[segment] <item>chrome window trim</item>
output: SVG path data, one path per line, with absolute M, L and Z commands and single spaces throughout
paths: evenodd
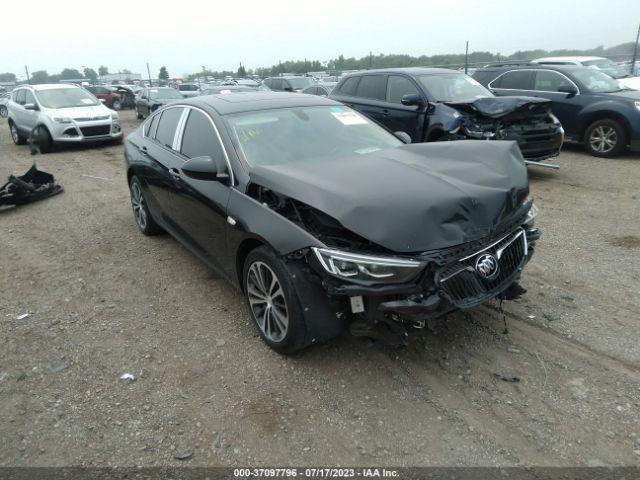
M 180 153 L 181 142 L 182 144 L 182 138 L 186 121 L 186 119 L 190 113 L 188 109 L 184 108 L 180 118 L 176 127 L 176 131 L 174 136 L 174 140 L 172 145 L 172 149 Z
M 222 149 L 229 172 L 230 180 L 230 186 L 235 186 L 235 177 L 227 151 L 218 129 L 210 115 L 204 110 L 198 107 L 191 105 L 179 105 L 188 112 L 191 109 L 196 110 L 203 114 L 209 121 L 213 128 L 219 143 Z M 180 142 L 177 146 L 176 152 L 181 154 L 180 150 L 182 146 L 182 142 L 184 131 L 186 127 L 186 115 L 183 122 L 180 126 L 180 121 L 178 126 L 181 130 L 180 135 Z
M 489 89 L 505 90 L 512 91 L 517 91 L 536 92 L 562 94 L 566 92 L 551 91 L 530 89 L 517 89 L 497 87 L 493 87 L 492 83 L 508 73 L 520 71 L 531 71 L 535 72 L 540 71 L 545 71 L 552 72 L 558 74 L 563 77 L 572 84 L 578 90 L 577 96 L 581 93 L 579 88 L 574 81 L 573 81 L 564 74 L 558 71 L 544 68 L 528 68 L 524 69 L 519 69 L 509 70 L 501 74 L 490 82 L 487 85 Z

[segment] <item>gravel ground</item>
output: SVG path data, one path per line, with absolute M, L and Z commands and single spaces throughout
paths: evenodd
M 66 191 L 57 197 L 0 213 L 0 466 L 245 465 L 386 465 L 393 466 L 504 465 L 640 465 L 640 446 L 640 156 L 630 154 L 614 161 L 587 157 L 579 147 L 567 146 L 558 161 L 561 171 L 531 170 L 532 192 L 540 209 L 538 224 L 545 232 L 522 282 L 529 292 L 519 301 L 503 303 L 504 316 L 496 302 L 453 318 L 441 332 L 414 339 L 409 347 L 397 350 L 347 335 L 289 358 L 278 355 L 263 345 L 250 321 L 242 296 L 169 236 L 145 238 L 136 229 L 130 208 L 121 145 L 69 149 L 36 158 L 40 167 L 54 174 Z M 13 146 L 6 123 L 0 127 L 0 178 L 26 171 L 33 159 L 26 148 Z M 121 113 L 127 132 L 137 125 L 132 111 Z M 118 379 L 124 373 L 133 373 L 137 381 L 128 384 Z M 494 374 L 519 378 L 519 383 L 505 382 Z

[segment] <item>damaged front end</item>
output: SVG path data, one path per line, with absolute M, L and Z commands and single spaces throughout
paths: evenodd
M 490 97 L 478 99 L 472 102 L 448 102 L 443 110 L 445 137 L 451 140 L 470 139 L 495 140 L 509 140 L 516 141 L 527 164 L 558 168 L 559 166 L 540 162 L 558 156 L 564 140 L 564 131 L 559 121 L 551 112 L 551 104 L 549 100 L 532 97 Z
M 256 184 L 250 184 L 249 195 L 270 209 L 278 213 L 319 239 L 326 247 L 312 246 L 287 255 L 285 261 L 300 287 L 298 292 L 307 315 L 323 315 L 306 322 L 314 325 L 313 338 L 321 340 L 327 337 L 329 327 L 333 337 L 338 324 L 347 326 L 353 335 L 369 337 L 394 345 L 406 345 L 410 334 L 437 329 L 453 311 L 470 309 L 495 298 L 512 301 L 526 291 L 518 283 L 523 268 L 533 255 L 540 232 L 533 224 L 537 211 L 532 201 L 527 201 L 488 235 L 483 238 L 452 247 L 420 252 L 398 254 L 382 246 L 369 241 L 341 225 L 338 221 L 315 208 L 282 194 Z

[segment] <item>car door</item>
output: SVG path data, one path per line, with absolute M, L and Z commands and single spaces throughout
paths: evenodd
M 147 115 L 150 113 L 149 102 L 149 89 L 144 89 L 141 93 L 139 99 L 137 103 L 139 112 L 143 115 Z
M 175 179 L 178 187 L 175 191 L 174 206 L 175 218 L 186 242 L 209 263 L 223 271 L 226 255 L 226 231 L 228 227 L 226 211 L 230 193 L 231 171 L 219 172 L 229 174 L 229 179 L 213 180 L 202 180 L 188 177 L 178 168 L 180 175 Z M 227 159 L 212 119 L 202 110 L 191 107 L 185 120 L 184 127 L 180 142 L 180 151 L 181 163 L 197 157 L 209 157 L 218 165 L 224 165 L 229 170 Z
M 13 119 L 15 123 L 19 130 L 26 130 L 26 110 L 24 109 L 25 101 L 25 95 L 26 89 L 18 89 L 14 94 L 14 104 L 12 110 L 13 115 Z
M 410 78 L 403 75 L 395 75 L 393 74 L 388 77 L 386 96 L 387 128 L 394 132 L 401 131 L 405 132 L 411 136 L 412 142 L 419 142 L 423 141 L 422 134 L 424 127 L 424 107 L 427 103 L 414 81 Z M 402 105 L 401 100 L 403 96 L 408 94 L 415 94 L 420 96 L 423 100 L 423 105 L 415 106 L 408 106 Z
M 353 102 L 355 108 L 375 121 L 389 128 L 390 122 L 390 113 L 387 107 L 386 98 L 387 83 L 388 75 L 384 74 L 373 74 L 371 75 L 363 75 L 356 89 L 356 98 Z
M 25 96 L 23 108 L 24 121 L 24 125 L 26 129 L 31 130 L 37 125 L 39 112 L 38 111 L 39 107 L 35 97 L 32 91 L 25 89 Z M 28 110 L 24 108 L 27 105 L 32 105 L 36 108 L 32 110 Z
M 176 143 L 178 127 L 181 122 L 184 108 L 180 106 L 166 108 L 153 117 L 151 121 L 145 122 L 145 126 L 154 127 L 149 130 L 148 135 L 143 138 L 139 147 L 140 152 L 148 157 L 150 166 L 145 176 L 148 190 L 162 217 L 162 222 L 177 233 L 179 223 L 176 220 L 176 214 L 173 208 L 176 196 L 176 190 L 181 187 L 178 183 L 179 177 L 179 169 L 183 162 L 179 154 Z M 157 126 L 153 124 L 158 116 Z
M 575 83 L 562 73 L 556 71 L 540 69 L 535 71 L 532 95 L 538 97 L 552 100 L 552 111 L 560 121 L 569 136 L 575 136 L 579 134 L 580 125 L 577 119 L 579 114 L 583 107 L 578 87 Z M 576 94 L 569 94 L 559 90 L 569 88 L 574 88 L 579 92 Z

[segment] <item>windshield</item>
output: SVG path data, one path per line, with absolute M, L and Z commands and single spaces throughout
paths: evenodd
M 278 109 L 240 114 L 226 117 L 233 133 L 237 138 L 246 159 L 250 165 L 277 165 L 314 159 L 319 161 L 345 155 L 356 154 L 365 155 L 382 149 L 400 146 L 402 142 L 381 127 L 349 108 L 340 106 L 328 107 L 313 107 Z
M 151 89 L 149 95 L 151 99 L 181 99 L 184 97 L 180 93 L 172 88 L 161 88 L 157 89 Z
M 598 70 L 585 68 L 586 69 L 577 69 L 572 71 L 572 74 L 590 91 L 594 93 L 603 93 L 614 92 L 622 90 L 617 81 L 610 76 Z
M 620 78 L 628 76 L 628 71 L 623 68 L 612 61 L 608 59 L 598 59 L 596 60 L 585 61 L 581 63 L 585 66 L 598 69 L 609 75 L 614 78 Z
M 81 88 L 53 88 L 55 89 L 40 90 L 35 92 L 39 102 L 44 108 L 61 108 L 82 107 L 99 105 L 100 103 L 92 94 Z
M 471 102 L 477 99 L 482 98 L 493 97 L 494 95 L 474 79 L 464 74 L 454 73 L 448 74 L 424 75 L 417 77 L 426 90 L 434 97 L 437 102 Z
M 294 90 L 303 89 L 315 82 L 314 81 L 314 79 L 309 77 L 296 77 L 294 78 L 287 78 L 287 80 L 291 85 L 291 86 Z

